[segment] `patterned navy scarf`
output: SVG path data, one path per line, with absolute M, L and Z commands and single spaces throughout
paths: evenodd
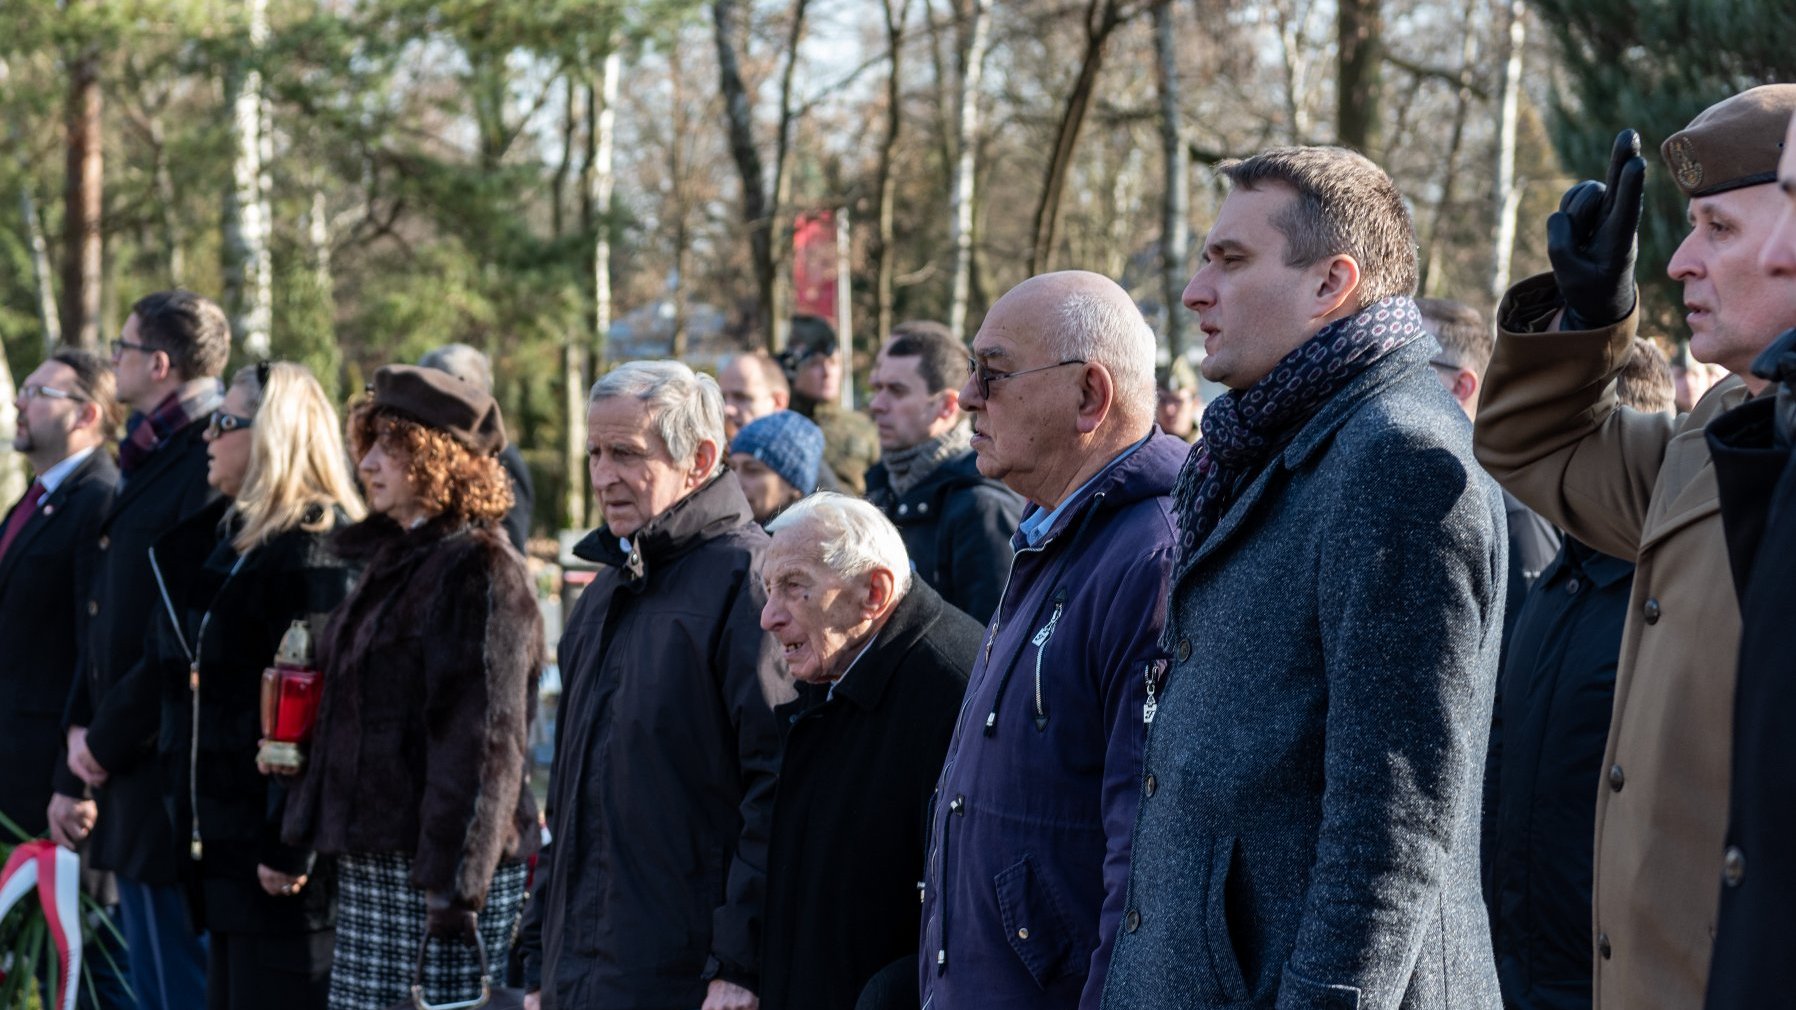
M 1395 297 L 1375 302 L 1353 316 L 1331 323 L 1280 361 L 1267 376 L 1245 390 L 1232 390 L 1207 406 L 1202 418 L 1202 437 L 1187 458 L 1175 487 L 1175 505 L 1181 532 L 1179 572 L 1210 535 L 1239 494 L 1272 456 L 1281 451 L 1320 407 L 1374 363 L 1424 334 L 1419 313 L 1411 298 Z

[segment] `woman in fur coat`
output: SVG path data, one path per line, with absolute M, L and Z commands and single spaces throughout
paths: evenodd
M 504 962 L 524 894 L 525 863 L 541 841 L 533 801 L 525 780 L 528 723 L 544 652 L 541 619 L 523 563 L 499 525 L 512 497 L 495 455 L 507 441 L 497 406 L 487 393 L 439 371 L 394 365 L 376 372 L 371 394 L 350 414 L 349 439 L 373 517 L 338 534 L 332 546 L 365 573 L 328 625 L 319 654 L 325 688 L 307 765 L 286 813 L 287 839 L 339 857 L 340 909 L 330 993 L 331 1010 L 378 1010 L 409 997 L 420 946 L 429 942 L 423 969 L 424 996 L 433 1004 L 478 997 L 483 956 L 497 974 Z

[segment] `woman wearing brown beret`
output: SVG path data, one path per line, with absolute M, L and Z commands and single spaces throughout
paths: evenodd
M 324 687 L 307 766 L 289 804 L 285 831 L 289 841 L 339 856 L 340 908 L 330 995 L 331 1010 L 377 1010 L 408 998 L 421 945 L 430 940 L 422 973 L 425 1000 L 434 1003 L 472 999 L 480 994 L 481 948 L 496 967 L 504 961 L 523 896 L 526 859 L 540 843 L 533 800 L 526 783 L 525 739 L 544 647 L 541 620 L 524 566 L 499 525 L 512 496 L 495 454 L 505 443 L 503 423 L 491 395 L 446 373 L 397 364 L 377 371 L 368 397 L 352 408 L 348 435 L 373 517 L 339 533 L 332 546 L 365 573 L 326 629 L 319 656 Z

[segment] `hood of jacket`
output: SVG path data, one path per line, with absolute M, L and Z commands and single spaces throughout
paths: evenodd
M 753 513 L 733 472 L 723 471 L 644 525 L 629 539 L 631 550 L 626 552 L 617 536 L 605 525 L 590 533 L 575 546 L 573 553 L 582 559 L 615 567 L 625 571 L 629 583 L 640 583 L 646 576 L 649 566 L 675 557 L 720 534 L 753 521 Z

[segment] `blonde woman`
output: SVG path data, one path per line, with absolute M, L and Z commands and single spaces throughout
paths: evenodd
M 366 514 L 349 472 L 337 414 L 316 380 L 303 366 L 273 362 L 239 370 L 207 430 L 209 482 L 222 497 L 157 541 L 151 555 L 159 596 L 149 651 L 163 686 L 161 748 L 165 799 L 179 838 L 187 843 L 190 905 L 197 925 L 209 931 L 207 1006 L 210 1010 L 321 1010 L 326 1004 L 336 910 L 335 874 L 308 851 L 280 843 L 288 780 L 257 772 L 260 679 L 294 620 L 322 627 L 322 618 L 346 597 L 354 575 L 325 545 L 329 534 Z

